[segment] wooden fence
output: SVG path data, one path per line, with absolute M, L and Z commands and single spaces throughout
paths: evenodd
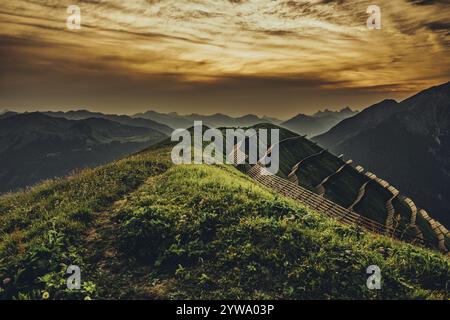
M 248 170 L 247 174 L 253 179 L 265 186 L 283 195 L 292 199 L 297 200 L 306 205 L 313 210 L 331 217 L 339 221 L 347 224 L 360 226 L 369 231 L 407 241 L 413 243 L 433 247 L 433 245 L 418 237 L 405 239 L 404 234 L 401 230 L 389 228 L 382 224 L 361 215 L 349 209 L 347 209 L 299 185 L 275 175 L 263 175 L 264 168 L 259 165 L 255 165 Z

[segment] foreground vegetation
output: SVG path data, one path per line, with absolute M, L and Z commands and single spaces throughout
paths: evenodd
M 97 169 L 83 171 L 68 178 L 44 183 L 25 192 L 0 198 L 0 294 L 1 298 L 42 299 L 150 298 L 155 299 L 337 299 L 414 298 L 448 299 L 450 260 L 439 253 L 364 232 L 356 227 L 344 226 L 258 185 L 230 166 L 171 166 L 168 148 L 154 149 Z M 82 290 L 71 291 L 66 288 L 66 267 L 73 264 L 82 267 Z M 368 290 L 366 268 L 371 265 L 380 266 L 382 273 L 382 290 Z

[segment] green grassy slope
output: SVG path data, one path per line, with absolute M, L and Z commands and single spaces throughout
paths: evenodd
M 46 291 L 51 298 L 207 298 L 211 299 L 234 298 L 316 299 L 347 298 L 448 298 L 450 260 L 441 254 L 383 237 L 366 233 L 355 227 L 344 226 L 258 185 L 231 166 L 172 166 L 169 157 L 170 148 L 153 149 L 97 169 L 84 171 L 69 178 L 44 183 L 26 192 L 0 198 L 0 294 L 2 298 L 41 298 Z M 65 269 L 71 263 L 82 267 L 83 289 L 75 292 L 65 289 Z M 366 288 L 366 269 L 370 264 L 381 267 L 383 279 L 382 290 L 372 292 Z

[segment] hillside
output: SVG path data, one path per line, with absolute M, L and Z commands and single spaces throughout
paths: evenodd
M 0 217 L 0 278 L 5 280 L 0 294 L 4 298 L 41 299 L 43 292 L 48 292 L 50 299 L 73 298 L 110 298 L 229 299 L 270 298 L 276 299 L 397 298 L 447 298 L 450 266 L 450 260 L 437 253 L 364 232 L 357 228 L 344 226 L 320 215 L 257 184 L 230 166 L 172 166 L 169 157 L 170 148 L 150 148 L 145 152 L 97 169 L 83 171 L 69 178 L 47 182 L 26 192 L 0 198 L 0 208 L 3 213 Z M 71 264 L 81 265 L 84 283 L 81 291 L 69 292 L 65 287 L 65 266 Z M 365 269 L 372 263 L 383 269 L 383 290 L 371 291 L 367 289 Z
M 13 116 L 17 114 L 16 112 L 4 110 L 4 112 L 0 113 L 0 119 L 5 119 L 9 117 Z
M 337 124 L 341 121 L 348 118 L 354 116 L 357 112 L 353 111 L 349 108 L 345 108 L 339 111 L 329 111 L 331 110 L 320 111 L 312 115 L 299 114 L 296 116 L 279 124 L 283 127 L 302 135 L 307 135 L 311 137 L 318 135 L 327 131 Z
M 0 193 L 31 185 L 45 179 L 66 175 L 73 170 L 93 166 L 97 166 L 122 157 L 165 139 L 166 135 L 150 128 L 129 126 L 101 118 L 93 118 L 76 121 L 47 116 L 41 113 L 28 113 L 24 114 L 16 114 L 0 119 L 0 178 L 1 182 Z
M 360 132 L 368 128 L 371 128 L 377 125 L 384 120 L 390 117 L 393 113 L 397 112 L 397 102 L 391 99 L 387 99 L 368 107 L 359 113 L 342 121 L 335 126 L 331 127 L 329 131 L 313 138 L 313 140 L 318 142 L 324 146 L 333 146 L 346 139 L 348 139 L 356 135 Z
M 448 228 L 450 224 L 450 135 L 450 82 L 424 91 L 399 103 L 383 103 L 369 108 L 352 118 L 345 120 L 325 134 L 315 138 L 321 145 L 336 153 L 343 153 L 352 158 L 366 168 L 384 177 L 389 177 L 390 181 L 414 199 L 417 204 L 426 208 Z

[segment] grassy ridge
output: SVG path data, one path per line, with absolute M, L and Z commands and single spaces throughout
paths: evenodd
M 65 282 L 59 283 L 65 272 L 64 266 L 72 264 L 83 264 L 85 236 L 95 220 L 98 213 L 108 208 L 113 202 L 137 187 L 149 176 L 165 170 L 169 164 L 168 159 L 155 153 L 151 155 L 138 155 L 96 169 L 84 170 L 65 179 L 48 181 L 21 193 L 0 197 L 0 278 L 9 280 L 8 284 L 0 288 L 0 294 L 7 298 L 38 298 L 50 284 L 56 292 L 65 297 L 68 293 L 63 290 Z
M 219 167 L 195 166 L 180 166 L 169 170 L 164 174 L 148 181 L 141 189 L 129 198 L 127 203 L 120 211 L 121 226 L 119 236 L 120 241 L 123 245 L 123 254 L 128 257 L 131 264 L 150 266 L 152 276 L 147 280 L 157 284 L 157 289 L 142 293 L 154 298 L 239 298 L 327 299 L 332 298 L 432 298 L 445 297 L 448 282 L 449 260 L 438 254 L 408 245 L 396 243 L 386 238 L 366 234 L 356 228 L 345 227 L 315 214 L 302 206 L 259 187 L 238 173 Z M 383 290 L 376 292 L 367 290 L 365 269 L 372 264 L 377 264 L 383 271 Z
M 230 166 L 171 166 L 167 149 L 149 151 L 95 170 L 84 171 L 69 178 L 43 184 L 27 192 L 0 198 L 0 226 L 2 234 L 0 245 L 0 280 L 11 279 L 0 294 L 4 298 L 41 298 L 43 293 L 49 293 L 50 298 L 207 298 L 212 299 L 233 298 L 318 299 L 347 298 L 448 298 L 450 260 L 438 253 L 369 234 L 355 227 L 344 226 L 318 215 L 301 205 L 261 187 Z M 65 267 L 70 264 L 80 265 L 83 271 L 83 289 L 76 292 L 65 290 Z M 381 267 L 383 279 L 382 290 L 372 292 L 366 288 L 366 269 L 370 264 Z

